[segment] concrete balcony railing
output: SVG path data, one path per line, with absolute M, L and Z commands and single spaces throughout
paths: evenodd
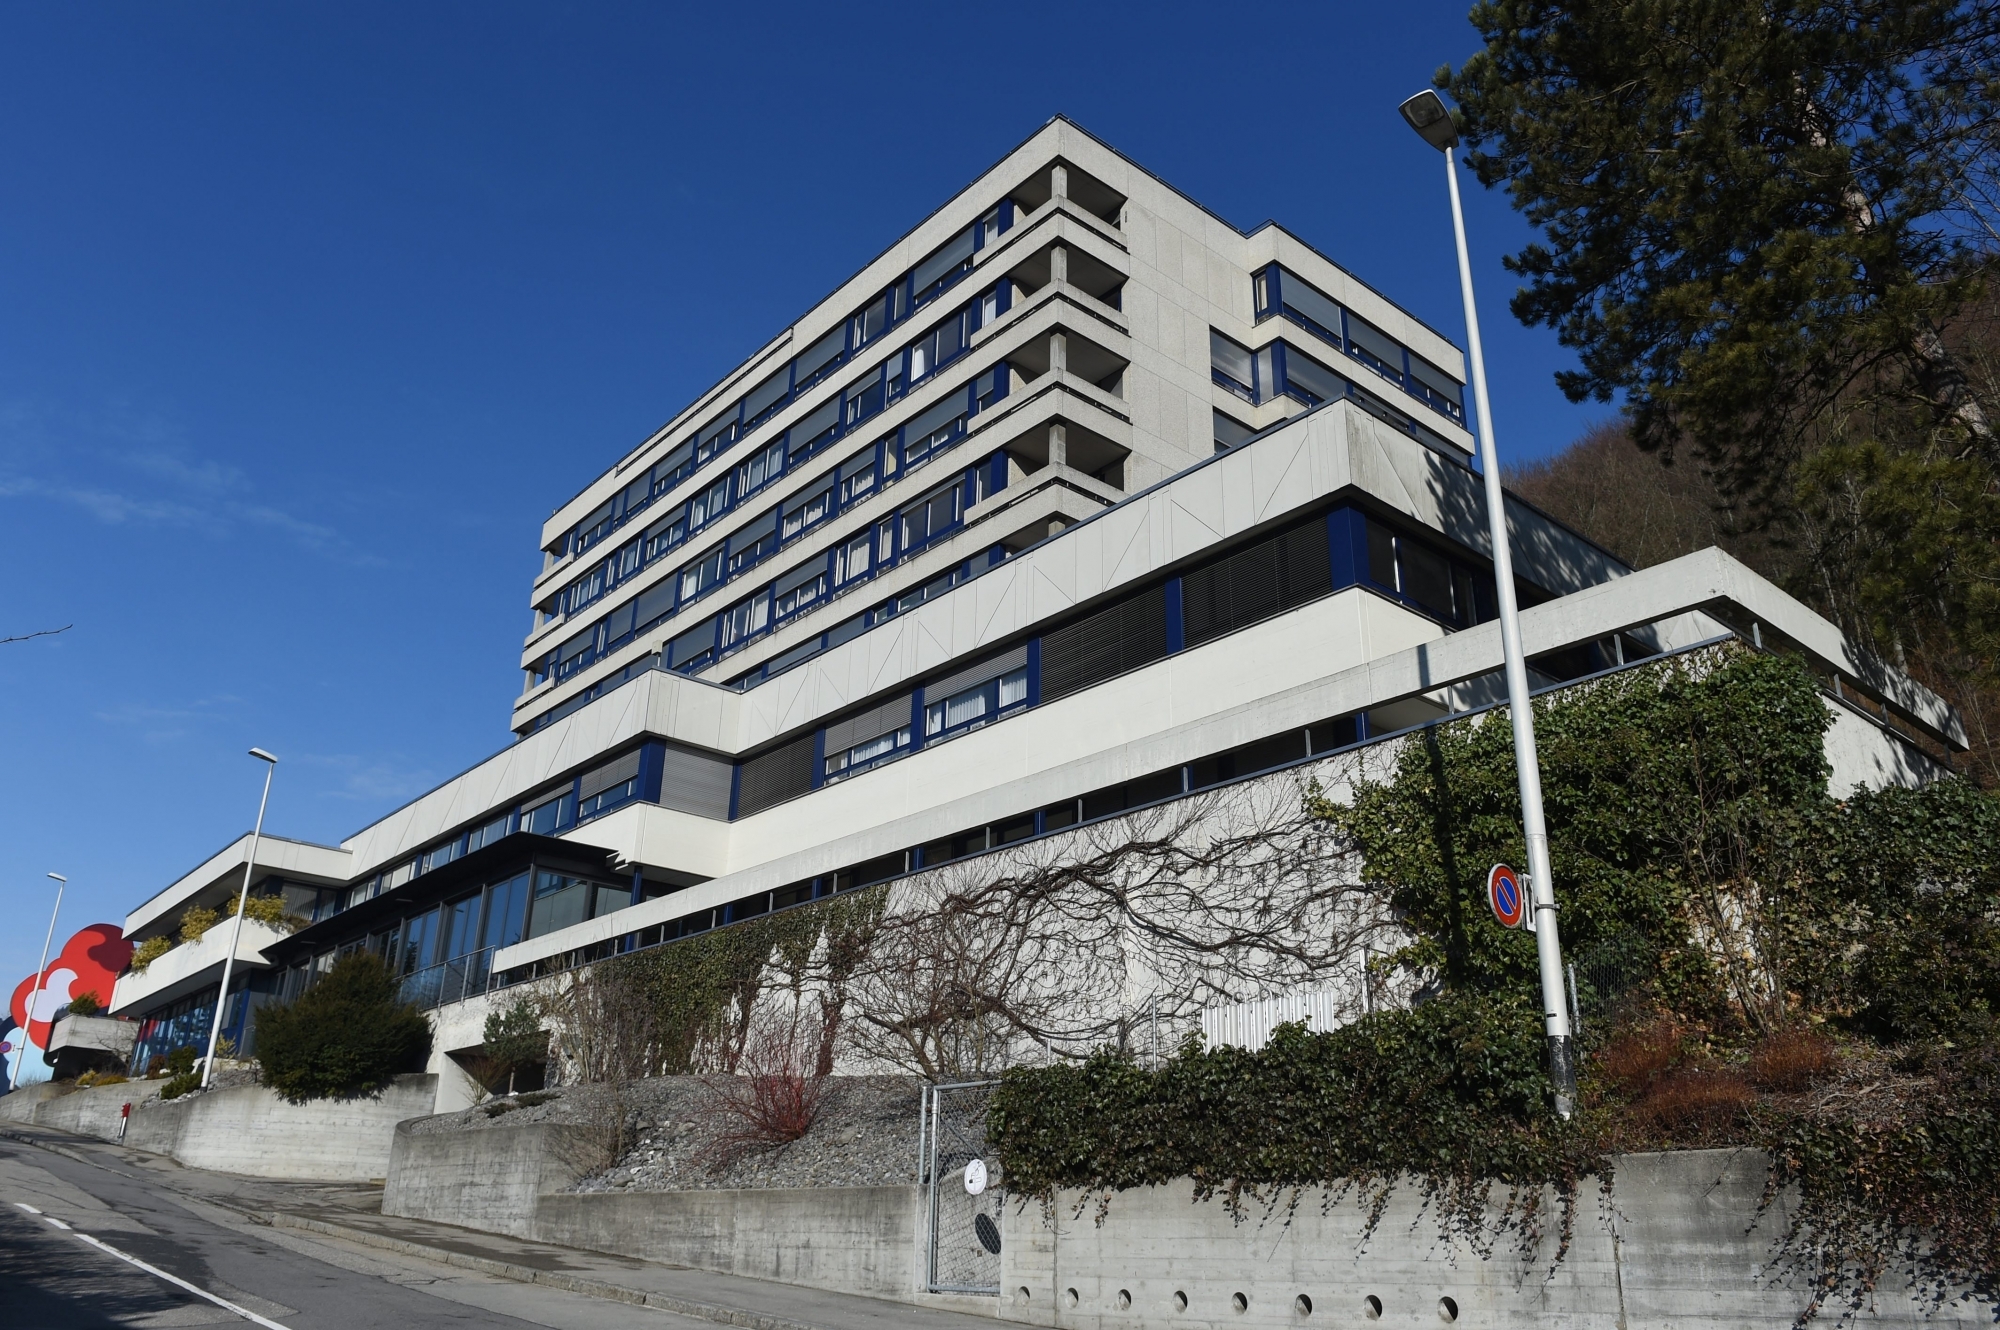
M 58 1021 L 53 1029 L 45 1059 L 54 1068 L 57 1079 L 73 1077 L 83 1071 L 95 1068 L 122 1068 L 129 1059 L 135 1045 L 138 1026 L 134 1021 L 107 1017 L 70 1014 Z
M 149 1008 L 219 982 L 235 921 L 224 918 L 193 943 L 182 943 L 153 961 L 143 970 L 128 970 L 117 980 L 111 1005 L 113 1014 L 136 1017 Z M 263 923 L 245 917 L 236 956 L 237 967 L 264 968 L 267 964 L 262 949 L 286 935 Z

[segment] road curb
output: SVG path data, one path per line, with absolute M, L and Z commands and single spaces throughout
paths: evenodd
M 454 1252 L 345 1225 L 274 1211 L 269 1216 L 271 1226 L 321 1234 L 454 1267 L 465 1268 L 524 1283 L 533 1283 L 597 1298 L 643 1306 L 749 1330 L 825 1330 L 817 1325 L 740 1309 L 693 1301 L 662 1293 L 639 1290 L 567 1272 L 542 1270 L 506 1261 Z

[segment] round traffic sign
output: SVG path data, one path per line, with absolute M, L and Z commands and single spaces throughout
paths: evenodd
M 1526 893 L 1518 876 L 1512 868 L 1504 864 L 1496 864 L 1490 869 L 1487 886 L 1490 905 L 1496 918 L 1504 928 L 1521 928 L 1527 915 Z

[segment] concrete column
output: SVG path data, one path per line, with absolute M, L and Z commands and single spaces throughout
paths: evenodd
M 1052 194 L 1055 198 L 1064 199 L 1068 198 L 1068 177 L 1066 167 L 1059 163 L 1052 167 Z
M 1066 335 L 1060 331 L 1050 335 L 1050 370 L 1055 371 L 1067 370 L 1066 343 Z
M 1048 438 L 1048 458 L 1050 466 L 1067 466 L 1065 425 L 1059 423 L 1050 424 Z
M 1066 247 L 1061 245 L 1057 245 L 1051 248 L 1051 280 L 1057 282 L 1067 282 L 1069 276 L 1068 263 L 1068 255 Z

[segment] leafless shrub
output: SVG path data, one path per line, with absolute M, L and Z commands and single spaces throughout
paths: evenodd
M 762 1022 L 745 1042 L 737 1076 L 709 1078 L 707 1084 L 713 1096 L 704 1113 L 714 1125 L 709 1150 L 712 1168 L 720 1172 L 747 1154 L 777 1148 L 803 1138 L 811 1131 L 826 1103 L 831 1078 L 818 1069 L 823 1042 L 816 1023 L 795 1013 L 789 1018 Z

